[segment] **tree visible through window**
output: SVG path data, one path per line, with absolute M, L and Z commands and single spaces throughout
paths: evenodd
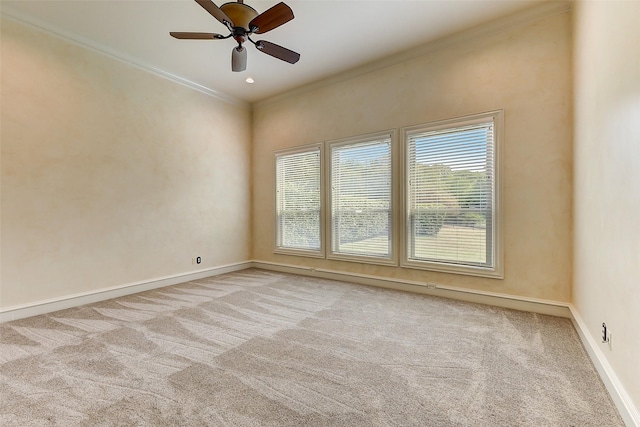
M 332 144 L 330 149 L 331 155 L 330 193 L 331 201 L 331 254 L 351 255 L 384 258 L 390 258 L 392 254 L 391 236 L 392 210 L 391 187 L 391 139 L 389 135 L 361 142 L 344 142 Z
M 317 146 L 297 152 L 276 154 L 276 248 L 312 251 L 321 251 L 321 245 L 321 179 L 320 148 Z
M 440 263 L 494 270 L 496 265 L 495 236 L 494 230 L 496 217 L 495 192 L 495 126 L 493 117 L 485 117 L 484 120 L 475 120 L 471 123 L 454 123 L 450 126 L 433 128 L 413 128 L 406 132 L 406 189 L 406 262 L 411 263 Z

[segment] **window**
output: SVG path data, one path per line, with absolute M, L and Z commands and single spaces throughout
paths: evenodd
M 497 145 L 502 112 L 494 112 L 403 129 L 404 142 L 405 210 L 404 220 L 405 238 L 403 266 L 495 277 L 502 277 L 502 262 L 500 250 Z
M 286 253 L 301 254 L 312 256 L 323 256 L 322 234 L 321 189 L 321 145 L 314 145 L 291 150 L 276 152 L 276 252 Z
M 329 142 L 330 158 L 329 184 L 330 228 L 329 238 L 330 244 L 329 258 L 368 261 L 379 263 L 395 263 L 392 234 L 392 216 L 393 208 L 392 185 L 392 134 L 388 133 L 370 135 L 354 139 Z
M 494 277 L 502 277 L 498 214 L 500 204 L 498 191 L 497 144 L 502 114 L 500 111 L 403 129 L 404 149 L 404 229 L 403 266 Z
M 500 185 L 500 141 L 502 137 L 503 111 L 491 112 L 402 128 L 402 144 L 398 144 L 395 130 L 338 140 L 276 152 L 276 233 L 275 252 L 289 254 L 386 265 L 398 265 L 398 258 L 402 267 L 497 278 L 503 278 Z

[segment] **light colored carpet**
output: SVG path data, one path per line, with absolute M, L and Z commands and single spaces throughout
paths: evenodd
M 376 288 L 252 269 L 129 296 L 0 325 L 0 426 L 60 425 L 105 426 L 109 425 L 198 426 L 222 425 L 253 426 L 622 426 L 622 422 L 584 350 L 570 320 Z

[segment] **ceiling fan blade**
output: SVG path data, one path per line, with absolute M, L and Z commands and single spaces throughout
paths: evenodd
M 281 2 L 272 7 L 256 17 L 249 23 L 249 29 L 258 28 L 252 32 L 258 34 L 263 34 L 276 28 L 293 19 L 294 15 L 290 7 Z
M 221 39 L 225 39 L 226 37 L 216 33 L 189 32 L 170 32 L 171 36 L 177 39 L 200 39 L 198 40 L 212 39 L 216 40 Z
M 267 41 L 259 41 L 255 43 L 256 47 L 262 52 L 289 63 L 294 64 L 300 59 L 300 54 L 278 45 Z
M 233 21 L 217 6 L 210 0 L 194 0 L 214 17 L 223 24 L 226 26 L 228 25 L 224 22 L 227 22 L 233 27 Z

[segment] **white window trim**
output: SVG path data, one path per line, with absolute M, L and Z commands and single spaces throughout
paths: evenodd
M 300 256 L 318 258 L 325 258 L 325 244 L 326 240 L 325 235 L 325 210 L 324 203 L 325 199 L 324 158 L 324 143 L 314 143 L 275 151 L 273 159 L 274 171 L 273 185 L 274 203 L 274 223 L 273 243 L 274 247 L 273 252 L 279 254 Z M 288 155 L 312 151 L 319 150 L 320 160 L 320 218 L 320 228 L 319 232 L 320 240 L 320 250 L 299 249 L 280 247 L 277 245 L 278 239 L 278 221 L 277 188 L 277 181 L 276 164 L 278 156 Z
M 421 124 L 402 128 L 400 150 L 401 169 L 398 181 L 402 189 L 400 224 L 401 267 L 474 276 L 487 277 L 500 279 L 504 278 L 504 274 L 502 202 L 502 150 L 504 130 L 504 110 L 496 110 L 487 112 Z M 406 208 L 408 201 L 408 193 L 407 176 L 408 172 L 407 155 L 407 138 L 412 134 L 468 125 L 485 122 L 490 119 L 494 121 L 494 160 L 495 164 L 494 175 L 494 226 L 492 230 L 494 267 L 492 269 L 483 267 L 467 266 L 443 262 L 416 261 L 408 259 L 407 240 L 407 221 Z
M 398 249 L 399 239 L 397 238 L 399 230 L 398 211 L 399 207 L 398 174 L 399 170 L 397 129 L 392 129 L 358 136 L 333 140 L 325 142 L 328 159 L 325 163 L 324 185 L 325 191 L 325 202 L 323 210 L 326 214 L 324 242 L 326 246 L 326 259 L 391 266 L 398 266 Z M 331 243 L 332 235 L 332 222 L 330 217 L 332 202 L 331 179 L 331 148 L 336 146 L 360 143 L 388 137 L 391 141 L 391 222 L 390 226 L 391 254 L 390 258 L 371 256 L 345 254 L 333 252 Z

